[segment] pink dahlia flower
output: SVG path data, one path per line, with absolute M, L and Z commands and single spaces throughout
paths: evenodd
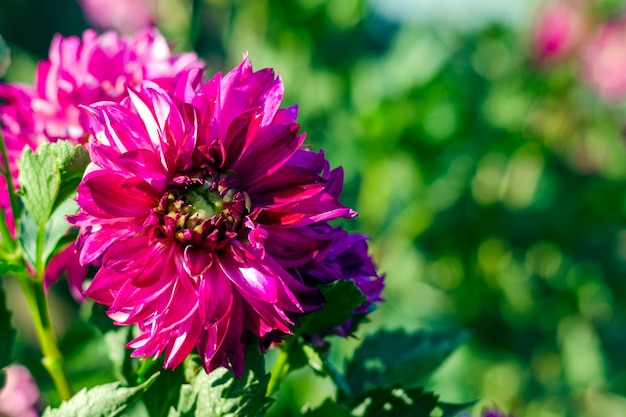
M 0 117 L 14 181 L 17 181 L 17 162 L 25 145 L 35 149 L 39 144 L 66 138 L 74 143 L 84 143 L 88 141 L 88 120 L 80 115 L 79 106 L 105 100 L 120 101 L 127 96 L 126 87 L 136 86 L 144 80 L 151 80 L 167 91 L 173 91 L 178 75 L 191 68 L 204 66 L 194 53 L 174 55 L 162 35 L 155 29 L 149 29 L 133 37 L 123 38 L 110 31 L 99 36 L 92 30 L 84 31 L 82 38 L 55 36 L 50 47 L 49 59 L 41 61 L 36 70 L 34 87 L 18 84 L 0 84 Z M 56 264 L 53 269 L 58 272 L 68 268 L 73 275 L 81 273 L 75 258 L 68 253 L 62 258 L 68 261 L 67 265 Z M 10 209 L 5 183 L 0 179 L 0 203 L 6 210 Z M 47 285 L 59 275 L 48 272 L 46 280 Z M 12 215 L 8 213 L 8 224 L 13 225 Z M 81 283 L 81 279 L 75 279 L 74 283 Z
M 116 29 L 123 33 L 132 33 L 152 25 L 156 12 L 157 5 L 155 0 L 78 0 L 79 3 L 83 10 L 86 19 L 92 24 L 100 28 L 107 29 Z
M 306 264 L 332 242 L 327 236 L 305 232 L 309 226 L 340 217 L 353 217 L 355 213 L 337 201 L 342 185 L 342 170 L 330 170 L 324 154 L 302 149 L 305 134 L 299 134 L 296 106 L 279 109 L 283 94 L 283 85 L 270 68 L 255 73 L 246 60 L 225 76 L 218 74 L 205 84 L 198 85 L 198 71 L 189 71 L 171 96 L 156 84 L 147 82 L 129 91 L 129 97 L 120 104 L 104 102 L 89 106 L 95 140 L 90 149 L 91 163 L 78 189 L 79 213 L 70 220 L 79 227 L 80 263 L 87 264 L 98 259 L 103 264 L 86 291 L 87 296 L 109 307 L 108 313 L 118 325 L 138 325 L 141 334 L 129 344 L 134 356 L 165 355 L 165 367 L 177 367 L 195 347 L 208 372 L 220 366 L 232 369 L 237 376 L 243 372 L 245 346 L 250 340 L 277 341 L 296 324 L 297 315 L 321 307 L 323 302 L 318 291 L 307 285 L 289 270 Z
M 544 4 L 540 9 L 533 28 L 532 35 L 532 47 L 535 58 L 541 62 L 548 61 L 554 61 L 563 58 L 569 54 L 578 46 L 582 39 L 585 31 L 585 20 L 583 14 L 583 6 L 580 1 L 572 0 L 556 0 Z
M 37 417 L 39 414 L 36 409 L 36 405 L 39 398 L 39 390 L 33 378 L 28 369 L 20 365 L 11 365 L 4 368 L 5 376 L 5 384 L 0 391 L 0 416 L 13 417 Z
M 582 77 L 603 99 L 611 101 L 626 97 L 626 48 L 626 17 L 622 19 L 606 23 L 599 28 L 593 37 L 588 43 L 583 57 L 582 70 Z

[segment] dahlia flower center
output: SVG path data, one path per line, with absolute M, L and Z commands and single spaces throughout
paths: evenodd
M 187 179 L 185 184 L 173 187 L 163 196 L 158 210 L 163 217 L 163 224 L 168 235 L 175 237 L 179 241 L 200 245 L 224 242 L 236 236 L 243 223 L 245 216 L 249 214 L 251 209 L 251 201 L 249 196 L 245 191 L 226 185 L 228 176 L 215 179 Z

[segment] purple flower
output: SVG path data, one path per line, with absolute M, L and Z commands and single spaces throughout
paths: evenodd
M 378 276 L 374 263 L 368 253 L 367 236 L 360 234 L 350 234 L 338 228 L 333 228 L 327 224 L 320 224 L 312 227 L 318 235 L 332 237 L 332 241 L 311 261 L 301 267 L 296 268 L 296 273 L 303 277 L 304 282 L 314 284 L 327 284 L 339 279 L 344 280 L 352 280 L 367 299 L 353 313 L 357 315 L 365 315 L 372 310 L 374 302 L 382 301 L 381 294 L 384 282 L 384 276 Z M 329 330 L 329 332 L 342 336 L 347 336 L 350 332 L 354 319 L 349 319 L 344 325 Z
M 48 59 L 40 62 L 36 70 L 34 87 L 17 84 L 0 84 L 0 119 L 14 182 L 17 182 L 17 162 L 25 146 L 35 149 L 39 144 L 66 138 L 74 143 L 87 143 L 89 136 L 87 118 L 81 116 L 79 106 L 103 100 L 122 101 L 127 95 L 126 90 L 127 86 L 136 86 L 144 80 L 152 80 L 167 91 L 172 91 L 179 75 L 186 70 L 203 65 L 194 53 L 174 55 L 162 35 L 155 29 L 149 29 L 132 37 L 124 38 L 111 31 L 98 36 L 95 31 L 88 30 L 83 33 L 82 38 L 55 36 L 51 43 Z M 46 275 L 46 286 L 56 280 L 63 269 L 74 276 L 72 291 L 80 294 L 83 279 L 75 278 L 80 269 L 70 251 L 60 257 L 67 262 L 60 265 L 58 258 Z M 13 220 L 9 205 L 6 184 L 0 178 L 0 203 L 7 211 L 7 223 L 13 228 Z
M 165 367 L 177 367 L 195 347 L 208 373 L 221 365 L 242 375 L 245 347 L 251 340 L 276 341 L 290 332 L 297 316 L 322 306 L 321 294 L 293 272 L 326 252 L 329 265 L 342 266 L 341 253 L 348 254 L 350 245 L 332 247 L 339 232 L 324 233 L 325 222 L 338 217 L 353 217 L 355 213 L 337 201 L 343 183 L 341 169 L 330 170 L 323 153 L 303 149 L 304 134 L 299 133 L 296 107 L 280 108 L 284 86 L 271 69 L 254 72 L 246 60 L 225 76 L 218 74 L 205 84 L 199 84 L 199 71 L 190 71 L 180 81 L 172 96 L 154 83 L 142 83 L 120 104 L 105 101 L 88 107 L 96 140 L 90 147 L 91 163 L 79 187 L 77 201 L 82 210 L 70 220 L 80 228 L 79 244 L 82 265 L 99 259 L 103 264 L 85 294 L 108 307 L 108 313 L 118 325 L 137 325 L 141 334 L 127 345 L 134 349 L 133 356 L 165 355 Z
M 36 417 L 39 415 L 35 407 L 39 397 L 39 390 L 33 378 L 28 369 L 20 365 L 10 365 L 3 369 L 5 373 L 5 384 L 0 391 L 0 415 L 8 417 Z

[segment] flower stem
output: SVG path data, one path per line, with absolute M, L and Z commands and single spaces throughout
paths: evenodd
M 288 360 L 289 358 L 287 345 L 286 347 L 281 346 L 279 349 L 279 355 L 272 369 L 270 379 L 268 383 L 267 392 L 267 396 L 273 395 L 278 388 L 280 384 L 289 372 L 289 364 Z M 282 342 L 286 344 L 286 341 Z
M 6 219 L 6 213 L 4 209 L 0 207 L 0 234 L 2 241 L 2 246 L 3 246 L 11 251 L 14 251 L 16 246 L 15 241 L 12 236 L 7 224 Z
M 198 39 L 201 27 L 201 12 L 202 0 L 192 0 L 191 15 L 189 31 L 188 38 L 189 46 L 192 50 L 196 50 L 197 46 Z
M 7 150 L 6 143 L 0 129 L 0 152 L 2 155 L 2 161 L 3 165 L 2 174 L 4 176 L 7 187 L 10 203 L 15 224 L 16 234 L 18 229 L 17 224 L 19 220 L 20 216 L 20 208 L 17 199 L 16 191 L 13 182 L 8 156 Z
M 48 301 L 41 281 L 37 282 L 33 280 L 31 276 L 25 275 L 18 276 L 18 280 L 26 297 L 27 303 L 31 312 L 39 342 L 43 353 L 42 363 L 51 376 L 58 392 L 62 399 L 66 400 L 70 398 L 72 394 L 72 390 L 71 386 L 63 358 L 58 348 L 56 336 L 53 329 L 50 314 Z

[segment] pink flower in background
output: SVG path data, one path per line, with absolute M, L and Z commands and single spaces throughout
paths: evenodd
M 5 384 L 0 391 L 0 416 L 13 417 L 37 417 L 39 414 L 36 409 L 36 404 L 39 398 L 39 390 L 33 378 L 28 369 L 20 365 L 11 365 L 4 368 L 5 376 Z
M 86 20 L 95 26 L 105 29 L 115 29 L 123 33 L 133 33 L 139 30 L 151 26 L 155 17 L 156 11 L 156 0 L 78 0 L 79 3 L 83 10 Z
M 0 84 L 0 101 L 5 101 L 0 106 L 0 117 L 14 181 L 18 180 L 16 162 L 25 146 L 35 149 L 39 144 L 60 139 L 68 139 L 75 143 L 85 143 L 88 139 L 88 120 L 80 115 L 79 106 L 103 100 L 121 101 L 126 95 L 127 86 L 136 86 L 144 80 L 152 80 L 167 91 L 173 91 L 177 78 L 182 72 L 194 67 L 203 67 L 202 63 L 194 53 L 173 54 L 163 36 L 155 29 L 149 29 L 133 37 L 124 38 L 111 31 L 98 36 L 93 30 L 84 31 L 82 38 L 55 36 L 50 46 L 49 59 L 40 62 L 36 70 L 34 86 L 15 84 Z M 6 184 L 0 181 L 0 203 L 5 209 L 9 209 Z M 78 264 L 69 255 L 64 257 L 71 264 L 54 266 L 57 271 L 69 268 L 78 272 Z M 47 284 L 55 280 L 59 275 L 47 273 Z M 8 212 L 8 223 L 13 224 L 12 214 Z
M 101 259 L 102 265 L 85 294 L 110 307 L 108 313 L 118 325 L 138 325 L 141 334 L 129 344 L 134 356 L 165 355 L 165 368 L 178 366 L 195 346 L 208 372 L 220 366 L 232 369 L 237 376 L 243 373 L 245 348 L 251 337 L 268 342 L 280 340 L 281 335 L 290 334 L 297 315 L 319 308 L 323 302 L 319 293 L 289 271 L 307 264 L 333 242 L 328 236 L 303 232 L 309 226 L 340 217 L 352 217 L 356 213 L 337 202 L 343 179 L 341 169 L 330 170 L 324 154 L 303 149 L 304 134 L 299 134 L 296 106 L 280 109 L 284 86 L 271 69 L 254 72 L 247 60 L 224 76 L 218 74 L 207 83 L 198 85 L 198 71 L 190 71 L 171 96 L 154 83 L 142 83 L 120 104 L 104 102 L 89 106 L 95 140 L 90 148 L 91 162 L 78 190 L 79 213 L 71 221 L 80 228 L 79 243 L 81 264 Z
M 610 101 L 623 98 L 626 94 L 626 17 L 622 19 L 606 23 L 599 27 L 597 31 L 587 44 L 582 59 L 582 78 L 603 98 Z
M 556 1 L 551 1 L 541 6 L 532 31 L 532 45 L 534 56 L 540 62 L 560 60 L 572 52 L 580 43 L 583 37 L 585 30 L 585 22 L 581 2 L 574 0 L 558 0 Z

